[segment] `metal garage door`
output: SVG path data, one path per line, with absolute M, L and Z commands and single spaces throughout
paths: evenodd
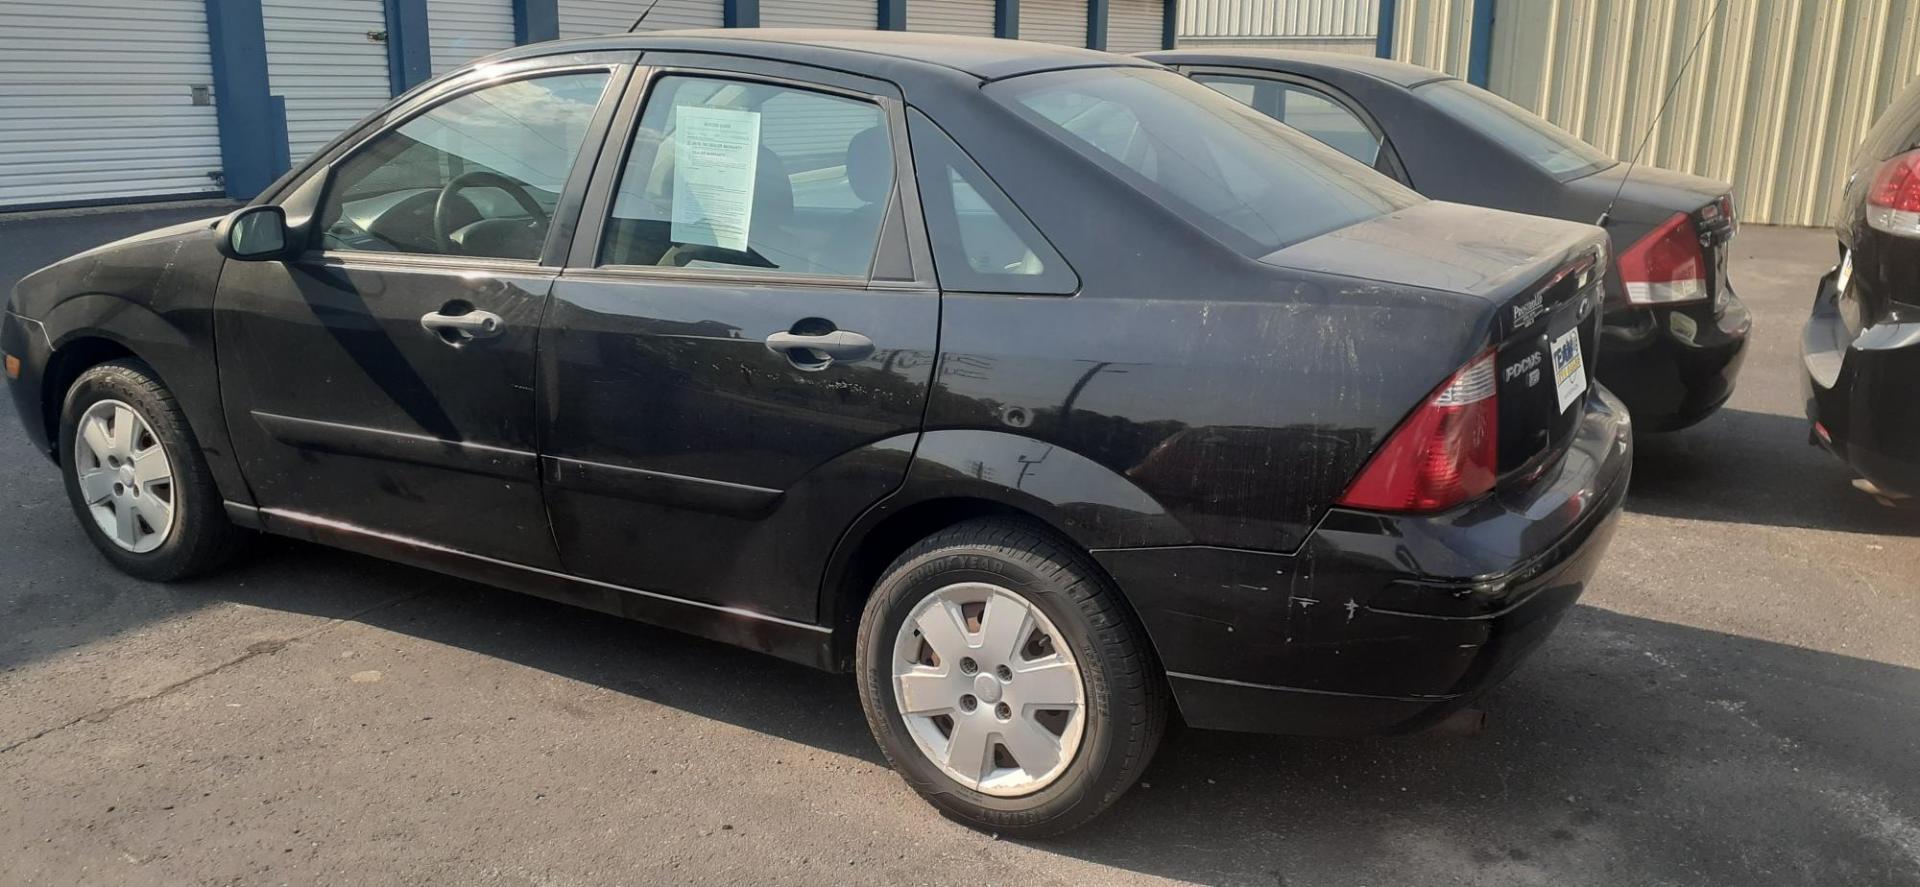
M 1087 3 L 1083 0 L 1027 0 L 1019 5 L 1019 35 L 1020 39 L 1081 47 L 1086 46 L 1087 16 Z
M 0 1 L 0 141 L 0 208 L 149 196 L 187 196 L 220 192 L 219 183 L 208 175 L 221 167 L 215 107 L 194 104 L 194 87 L 211 88 L 212 76 L 204 0 L 147 0 L 114 8 L 59 2 Z
M 871 30 L 878 27 L 878 0 L 760 0 L 760 25 L 769 27 L 849 28 Z
M 456 68 L 475 58 L 513 47 L 515 24 L 511 0 L 427 0 L 431 71 L 436 76 Z
M 648 5 L 647 0 L 558 0 L 559 36 L 565 38 L 627 32 Z M 639 30 L 657 30 L 687 28 L 718 28 L 724 25 L 723 0 L 660 0 Z
M 907 29 L 911 31 L 956 34 L 989 37 L 995 36 L 995 0 L 939 0 L 935 2 L 909 3 L 907 15 Z
M 1129 53 L 1162 49 L 1164 6 L 1162 0 L 1110 0 L 1107 39 L 1107 50 L 1118 53 Z
M 387 103 L 392 98 L 386 43 L 369 35 L 384 36 L 387 29 L 383 0 L 329 0 L 325 5 L 308 0 L 262 0 L 271 94 L 286 97 L 290 159 L 296 165 L 357 120 Z

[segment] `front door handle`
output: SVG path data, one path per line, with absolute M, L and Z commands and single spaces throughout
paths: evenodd
M 505 324 L 498 315 L 483 310 L 470 310 L 459 314 L 448 314 L 437 311 L 421 316 L 420 323 L 424 329 L 439 336 L 450 344 L 463 344 L 468 341 L 496 337 L 505 331 Z
M 807 368 L 821 368 L 835 361 L 859 361 L 871 356 L 875 350 L 873 340 L 859 333 L 845 330 L 835 330 L 815 335 L 778 331 L 766 337 L 766 345 L 771 350 L 785 354 L 797 365 Z

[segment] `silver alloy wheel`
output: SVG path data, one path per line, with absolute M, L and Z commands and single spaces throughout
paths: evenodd
M 172 529 L 176 510 L 172 466 L 168 455 L 146 419 L 127 403 L 107 398 L 91 405 L 81 417 L 76 432 L 74 465 L 83 499 L 102 532 L 121 548 L 134 553 L 149 553 L 164 543 Z
M 892 668 L 896 707 L 920 751 L 953 780 L 986 794 L 1007 797 L 1030 794 L 1051 784 L 1067 769 L 1080 745 L 1086 718 L 1085 690 L 1078 666 L 1065 639 L 1041 610 L 1010 589 L 988 583 L 966 582 L 941 587 L 918 603 L 897 631 Z

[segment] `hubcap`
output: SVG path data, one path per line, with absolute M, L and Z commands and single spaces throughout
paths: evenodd
M 82 497 L 101 531 L 118 546 L 133 553 L 147 553 L 159 547 L 168 537 L 174 521 L 175 504 L 173 473 L 168 455 L 146 420 L 128 404 L 115 400 L 101 400 L 89 407 L 79 421 L 73 461 Z
M 1070 764 L 1081 741 L 1085 720 L 1085 693 L 1077 663 L 1063 637 L 1043 612 L 1012 590 L 987 583 L 969 582 L 940 587 L 916 605 L 897 633 L 892 671 L 897 709 L 921 752 L 953 780 L 987 794 L 1004 797 L 1030 794 L 1054 782 Z

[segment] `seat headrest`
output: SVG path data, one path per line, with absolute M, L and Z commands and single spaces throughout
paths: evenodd
M 846 156 L 846 167 L 849 184 L 858 198 L 868 203 L 877 203 L 889 197 L 894 180 L 891 149 L 886 128 L 882 125 L 875 125 L 861 131 L 850 140 Z

